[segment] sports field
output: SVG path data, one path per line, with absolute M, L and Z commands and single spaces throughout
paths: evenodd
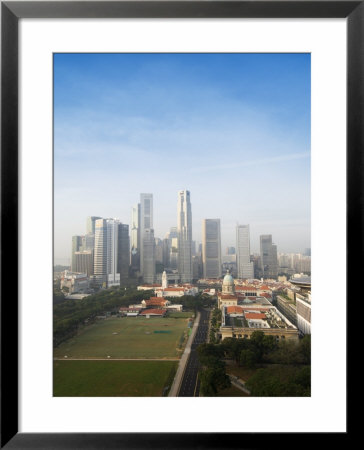
M 148 319 L 143 317 L 126 317 L 105 319 L 84 328 L 78 335 L 63 343 L 58 347 L 54 349 L 54 358 L 78 358 L 82 359 L 103 358 L 107 359 L 120 358 L 175 358 L 181 355 L 186 340 L 188 319 L 183 316 L 179 318 L 162 318 L 152 317 Z
M 84 361 L 61 360 L 54 362 L 53 380 L 54 380 L 53 395 L 57 397 L 106 397 L 131 396 L 135 397 L 142 396 L 146 397 L 153 396 L 161 396 L 166 393 L 171 386 L 178 362 L 174 361 L 98 361 L 94 360 Z

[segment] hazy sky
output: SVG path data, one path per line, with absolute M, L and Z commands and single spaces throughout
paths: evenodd
M 86 216 L 114 217 L 130 225 L 132 205 L 140 201 L 140 193 L 154 193 L 154 236 L 163 238 L 171 226 L 176 226 L 177 204 L 177 190 L 190 189 L 192 207 L 193 239 L 200 243 L 202 218 L 221 218 L 222 253 L 228 245 L 235 246 L 235 228 L 237 223 L 250 224 L 251 252 L 259 252 L 259 234 L 271 234 L 279 252 L 303 252 L 310 242 L 310 54 L 55 54 L 54 59 L 54 221 L 55 263 L 65 263 L 70 260 L 72 235 L 86 233 Z

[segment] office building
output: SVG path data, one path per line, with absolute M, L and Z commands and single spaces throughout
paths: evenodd
M 204 278 L 221 278 L 221 240 L 220 219 L 203 219 L 202 224 L 202 252 L 203 274 Z
M 250 234 L 249 225 L 237 225 L 236 230 L 236 251 L 237 259 L 236 257 L 237 267 L 237 274 L 239 279 L 250 279 L 254 278 L 254 265 L 250 258 Z
M 145 229 L 143 233 L 142 246 L 141 251 L 142 249 L 143 261 L 143 279 L 145 283 L 154 283 L 155 279 L 155 248 L 154 229 Z
M 276 279 L 278 275 L 277 247 L 276 245 L 272 243 L 272 235 L 260 235 L 260 248 L 261 266 L 261 270 L 264 278 L 269 278 Z
M 95 236 L 94 259 L 94 271 L 95 281 L 100 284 L 106 287 L 107 281 L 107 219 L 97 219 L 95 222 Z
M 140 196 L 140 244 L 141 242 L 140 251 L 140 272 L 143 277 L 144 282 L 153 283 L 155 278 L 155 245 L 153 223 L 153 195 L 149 193 L 142 193 Z
M 187 190 L 182 190 L 178 192 L 177 213 L 177 223 L 178 245 L 178 270 L 181 283 L 191 282 L 193 277 L 191 243 L 192 245 L 192 217 L 190 197 L 190 192 Z
M 95 234 L 95 221 L 103 218 L 96 216 L 89 216 L 88 218 L 87 216 L 86 227 L 86 234 Z
M 130 261 L 132 272 L 136 273 L 140 271 L 140 203 L 134 205 L 132 209 L 131 228 L 131 248 Z
M 71 270 L 76 273 L 76 267 L 75 252 L 79 252 L 79 251 L 83 250 L 84 238 L 84 236 L 83 236 L 75 235 L 77 236 L 72 236 L 72 240 L 71 257 Z
M 119 223 L 118 226 L 118 266 L 117 270 L 120 275 L 120 282 L 125 281 L 129 276 L 130 249 L 129 226 L 130 225 Z
M 94 251 L 92 250 L 86 250 L 84 251 L 74 252 L 75 258 L 75 268 L 74 272 L 79 273 L 83 273 L 87 275 L 87 277 L 89 277 L 93 275 L 93 265 Z

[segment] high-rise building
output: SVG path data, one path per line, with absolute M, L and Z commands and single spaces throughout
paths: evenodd
M 89 216 L 88 218 L 87 216 L 86 229 L 86 233 L 89 234 L 95 234 L 95 221 L 101 219 L 101 217 L 95 216 Z
M 140 239 L 140 203 L 133 205 L 132 211 L 131 232 L 131 251 L 130 260 L 131 268 L 133 272 L 140 272 L 140 246 L 141 248 Z
M 182 190 L 178 192 L 177 215 L 178 250 L 178 270 L 181 283 L 187 282 L 191 282 L 193 277 L 191 246 L 192 242 L 192 216 L 190 198 L 190 192 L 187 190 Z
M 115 219 L 106 219 L 107 233 L 107 286 L 120 285 L 120 274 L 118 270 L 118 264 L 119 234 L 119 228 L 120 222 Z
M 276 245 L 272 243 L 272 235 L 260 235 L 260 247 L 261 263 L 261 267 L 262 273 L 264 278 L 271 278 L 276 279 L 278 275 L 277 247 Z
M 144 282 L 153 283 L 155 278 L 155 247 L 153 223 L 153 194 L 147 193 L 142 193 L 140 197 L 140 270 L 142 277 L 143 275 Z
M 203 219 L 202 224 L 202 252 L 203 274 L 203 278 L 221 278 L 221 268 L 222 264 L 221 257 L 221 242 L 220 219 Z
M 75 268 L 74 272 L 79 273 L 83 273 L 87 275 L 89 277 L 93 275 L 93 259 L 94 251 L 92 250 L 84 250 L 86 251 L 82 251 L 76 252 L 74 253 L 75 257 Z
M 120 281 L 128 277 L 129 265 L 129 226 L 121 223 L 116 219 L 97 219 L 95 225 L 95 239 L 94 262 L 94 275 L 97 282 L 106 286 L 120 285 Z
M 155 261 L 162 264 L 163 262 L 163 241 L 159 238 L 155 238 Z
M 237 265 L 237 273 L 239 279 L 250 279 L 254 278 L 254 265 L 250 258 L 250 234 L 249 225 L 237 225 L 236 230 L 236 243 Z
M 95 234 L 89 233 L 87 233 L 84 237 L 84 239 L 83 250 L 88 251 L 92 251 L 94 250 L 95 242 Z
M 106 287 L 107 279 L 107 219 L 97 219 L 95 222 L 95 236 L 94 259 L 94 273 L 95 279 L 97 283 L 102 284 Z
M 79 251 L 83 250 L 84 238 L 84 236 L 83 236 L 75 235 L 77 236 L 72 236 L 72 240 L 71 259 L 71 271 L 76 272 L 76 265 L 75 252 L 79 252 Z
M 143 279 L 145 283 L 153 283 L 155 280 L 155 247 L 154 230 L 149 228 L 144 230 L 143 235 L 142 245 L 143 265 Z
M 236 254 L 235 247 L 231 246 L 228 246 L 226 249 L 226 255 L 234 255 Z
M 164 238 L 162 242 L 162 261 L 164 268 L 166 268 L 170 266 L 170 253 L 169 240 L 168 238 Z
M 169 233 L 167 233 L 166 238 L 168 241 L 169 252 L 168 261 L 169 262 L 168 266 L 172 269 L 177 269 L 178 265 L 178 238 L 177 227 L 171 227 Z
M 129 225 L 120 223 L 118 225 L 118 272 L 120 275 L 120 281 L 126 280 L 129 275 L 130 247 L 129 230 Z

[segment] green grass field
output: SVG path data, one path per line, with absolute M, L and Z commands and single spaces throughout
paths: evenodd
M 183 340 L 183 335 L 188 332 L 187 325 L 188 319 L 183 316 L 179 318 L 160 318 L 152 317 L 148 319 L 141 317 L 126 317 L 105 319 L 86 327 L 77 335 L 54 349 L 54 358 L 60 358 L 66 357 L 71 358 L 111 358 L 167 358 L 180 356 L 182 352 L 181 344 Z M 163 331 L 163 333 L 154 333 L 154 331 Z
M 130 396 L 137 397 L 162 396 L 165 387 L 171 386 L 178 362 L 174 361 L 87 361 L 74 361 L 70 360 L 64 361 L 54 361 L 54 373 L 53 371 L 54 390 L 53 395 L 56 397 L 107 397 Z

